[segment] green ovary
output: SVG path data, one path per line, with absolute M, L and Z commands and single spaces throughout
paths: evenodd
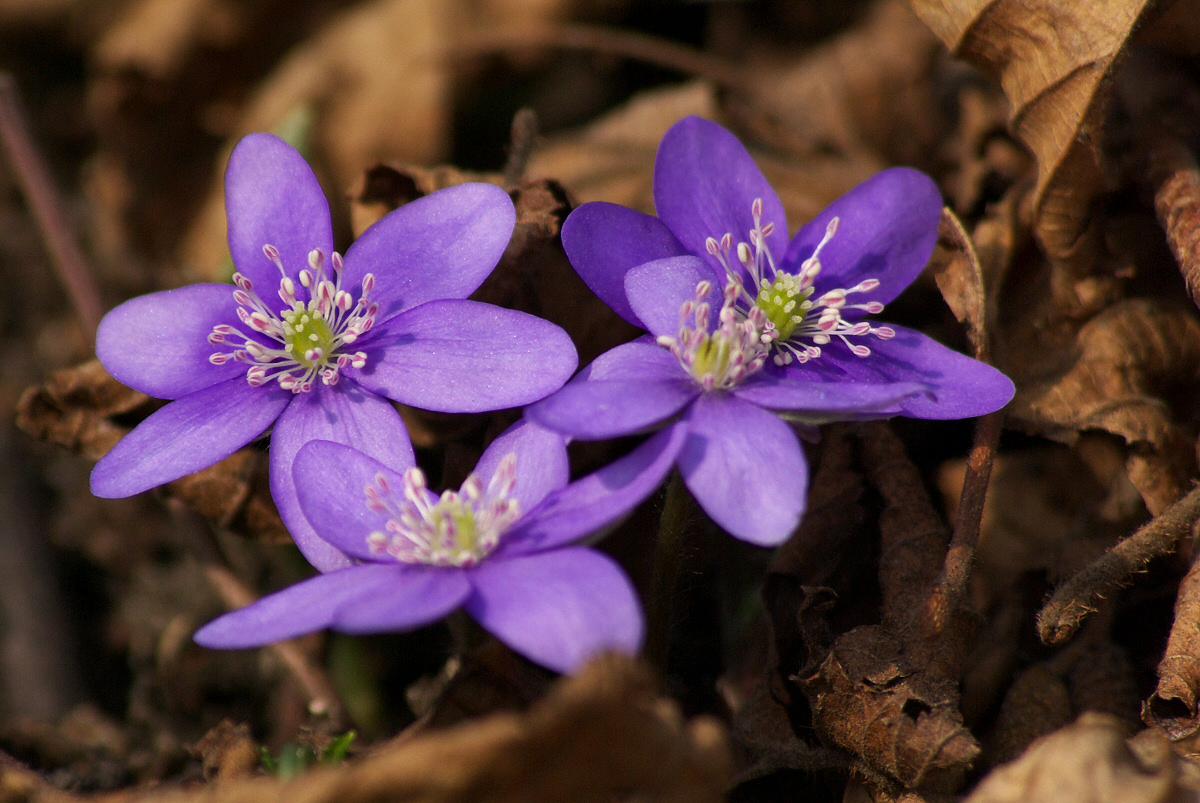
M 728 339 L 718 333 L 706 338 L 704 342 L 698 346 L 692 364 L 692 372 L 697 377 L 702 377 L 708 374 L 718 377 L 724 376 L 729 364 L 730 351 Z
M 478 535 L 473 508 L 460 500 L 443 500 L 432 511 L 431 522 L 440 535 L 452 533 L 454 548 L 463 553 L 474 554 L 478 548 Z
M 302 308 L 285 311 L 282 316 L 285 330 L 285 348 L 300 365 L 306 368 L 318 367 L 326 362 L 333 353 L 336 346 L 335 335 L 322 315 L 314 311 L 310 311 Z M 311 361 L 305 357 L 306 352 L 319 347 L 323 356 Z
M 780 339 L 786 341 L 792 334 L 798 324 L 803 320 L 805 311 L 803 304 L 814 291 L 811 287 L 802 289 L 796 275 L 780 272 L 771 284 L 760 289 L 754 304 L 763 312 L 779 334 Z

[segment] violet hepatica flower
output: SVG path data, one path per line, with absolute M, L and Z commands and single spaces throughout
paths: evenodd
M 557 671 L 570 672 L 599 650 L 638 651 L 644 626 L 637 597 L 621 569 L 607 555 L 570 543 L 618 518 L 653 490 L 670 467 L 670 459 L 641 460 L 631 455 L 568 487 L 568 464 L 563 437 L 522 421 L 492 443 L 460 490 L 434 495 L 406 453 L 388 465 L 341 444 L 315 440 L 300 450 L 293 469 L 303 508 L 319 536 L 358 562 L 354 565 L 308 579 L 211 622 L 195 634 L 197 643 L 218 649 L 256 646 L 325 628 L 355 634 L 412 629 L 463 608 L 484 627 L 523 656 Z
M 270 480 L 273 497 L 298 546 L 319 570 L 348 565 L 350 559 L 315 534 L 301 512 L 289 467 L 304 443 L 319 438 L 348 444 L 387 463 L 411 464 L 411 448 L 403 423 L 388 399 L 421 408 L 449 412 L 473 412 L 525 405 L 559 388 L 577 365 L 574 348 L 562 329 L 527 314 L 465 300 L 492 271 L 511 237 L 516 215 L 507 193 L 493 185 L 470 183 L 439 191 L 399 208 L 368 229 L 342 257 L 334 252 L 329 208 L 312 171 L 296 151 L 273 135 L 255 134 L 244 138 L 232 152 L 226 174 L 227 231 L 237 285 L 200 284 L 134 298 L 106 315 L 97 334 L 97 355 L 106 369 L 125 385 L 171 402 L 141 423 L 97 464 L 91 476 L 92 492 L 101 497 L 127 497 L 216 463 L 271 428 Z
M 806 424 L 906 415 L 934 420 L 977 416 L 1003 407 L 1015 392 L 1010 380 L 994 368 L 953 351 L 912 330 L 870 319 L 919 275 L 934 248 L 942 202 L 932 179 L 906 167 L 884 170 L 838 199 L 790 239 L 780 201 L 738 139 L 715 123 L 691 116 L 676 124 L 664 135 L 656 159 L 653 189 L 657 218 L 609 203 L 584 203 L 565 220 L 561 238 L 572 264 L 591 288 L 620 315 L 651 334 L 603 354 L 558 393 L 528 408 L 527 415 L 544 426 L 580 439 L 608 438 L 665 426 L 674 433 L 638 448 L 672 454 L 688 489 L 711 518 L 733 535 L 759 545 L 777 545 L 796 527 L 806 498 L 807 466 L 795 433 L 778 415 Z

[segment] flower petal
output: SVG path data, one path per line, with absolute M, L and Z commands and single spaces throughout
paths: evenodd
M 815 280 L 814 299 L 833 288 L 848 289 L 863 280 L 872 278 L 880 280 L 879 288 L 852 296 L 852 303 L 875 301 L 887 304 L 914 280 L 927 263 L 937 240 L 937 227 L 942 207 L 941 195 L 933 181 L 923 173 L 909 168 L 890 168 L 868 179 L 835 201 L 801 229 L 789 245 L 781 267 L 795 274 L 804 259 L 808 258 L 824 236 L 829 222 L 835 216 L 840 219 L 836 233 L 819 254 L 822 270 Z
M 573 672 L 592 656 L 607 649 L 636 654 L 644 634 L 640 605 L 630 582 L 613 559 L 587 548 L 569 548 L 531 555 L 485 561 L 468 575 L 474 592 L 464 607 L 480 624 L 521 655 L 558 672 Z
M 697 285 L 702 281 L 708 281 L 714 285 L 707 298 L 712 310 L 709 318 L 711 325 L 716 323 L 716 311 L 721 307 L 724 282 L 706 265 L 696 257 L 684 256 L 658 260 L 641 265 L 628 271 L 625 278 L 625 288 L 630 304 L 649 332 L 656 336 L 677 336 L 680 326 L 680 310 L 683 304 L 696 299 Z
M 391 559 L 371 552 L 366 539 L 370 533 L 384 530 L 389 515 L 370 510 L 366 503 L 366 486 L 373 484 L 377 475 L 382 475 L 398 493 L 402 494 L 404 470 L 412 466 L 389 466 L 351 446 L 326 440 L 309 440 L 296 452 L 291 471 L 295 493 L 304 518 L 321 543 L 330 546 L 354 559 L 379 562 Z
M 928 386 L 930 393 L 910 397 L 898 402 L 896 414 L 920 418 L 944 420 L 979 416 L 1001 408 L 1012 398 L 1015 389 L 1011 380 L 995 368 L 946 347 L 917 331 L 889 323 L 896 334 L 892 340 L 870 340 L 871 355 L 864 358 L 853 357 L 844 349 L 827 349 L 821 358 L 789 369 L 819 371 L 825 380 L 861 385 L 915 381 Z
M 254 647 L 288 639 L 329 627 L 353 633 L 409 629 L 438 619 L 458 607 L 471 589 L 461 572 L 436 572 L 425 568 L 396 565 L 365 565 L 349 567 L 314 577 L 262 598 L 250 605 L 215 619 L 195 633 L 194 640 L 202 646 L 221 649 Z
M 578 366 L 575 348 L 566 333 L 558 326 L 528 314 L 473 301 L 445 300 L 431 301 L 394 318 L 362 348 L 369 354 L 366 368 L 352 373 L 361 384 L 377 393 L 418 408 L 447 412 L 476 412 L 516 407 L 541 399 L 561 387 Z
M 521 512 L 533 510 L 548 494 L 565 486 L 569 478 L 569 464 L 564 437 L 523 419 L 512 426 L 492 442 L 484 452 L 475 468 L 475 473 L 486 488 L 502 460 L 509 454 L 516 454 L 516 481 L 514 492 Z
M 654 217 L 616 204 L 604 202 L 589 202 L 570 212 L 561 229 L 561 240 L 572 266 L 593 292 L 620 316 L 637 327 L 646 328 L 630 306 L 625 294 L 624 279 L 628 270 L 644 262 L 688 254 L 664 223 Z
M 765 240 L 777 259 L 787 247 L 787 222 L 781 202 L 747 151 L 735 136 L 716 123 L 696 117 L 687 117 L 671 127 L 662 139 L 656 156 L 653 189 L 657 215 L 686 248 L 724 276 L 724 270 L 716 259 L 707 252 L 705 243 L 709 236 L 719 241 L 726 232 L 732 235 L 734 251 L 738 242 L 749 242 L 749 233 L 754 227 L 751 204 L 760 198 L 763 206 L 762 222 L 774 224 L 774 230 Z M 732 268 L 738 268 L 736 253 L 726 256 Z
M 495 557 L 531 553 L 562 546 L 599 531 L 622 517 L 652 494 L 659 486 L 672 466 L 687 437 L 687 428 L 681 424 L 661 429 L 627 455 L 551 494 L 542 505 L 519 520 L 502 540 Z
M 796 437 L 787 425 L 773 414 L 730 395 L 710 393 L 704 395 L 693 404 L 685 420 L 690 435 L 678 459 L 679 468 L 687 486 L 700 505 L 716 523 L 736 538 L 761 546 L 775 546 L 784 541 L 796 527 L 804 508 L 808 477 L 807 465 Z
M 652 336 L 647 335 L 615 347 L 600 355 L 581 371 L 571 382 L 598 380 L 641 380 L 647 376 L 661 376 L 667 378 L 690 379 L 690 375 L 681 366 L 678 359 L 666 349 L 656 343 Z
M 233 150 L 226 170 L 225 192 L 228 241 L 233 262 L 239 271 L 251 280 L 263 300 L 274 299 L 282 275 L 263 253 L 263 246 L 269 244 L 277 248 L 288 276 L 293 278 L 306 266 L 309 252 L 317 248 L 329 256 L 334 248 L 328 204 L 313 172 L 300 154 L 283 140 L 271 134 L 255 133 L 244 137 Z
M 649 375 L 639 380 L 593 380 L 572 382 L 550 397 L 527 409 L 526 413 L 531 419 L 545 427 L 580 439 L 591 440 L 607 439 L 640 432 L 675 415 L 701 393 L 700 387 L 690 379 Z
M 211 465 L 228 456 L 265 431 L 291 401 L 293 394 L 275 388 L 251 387 L 243 377 L 236 377 L 199 390 L 170 403 L 150 416 L 117 443 L 95 466 L 91 475 L 91 491 L 102 499 L 126 497 L 171 481 Z
M 402 206 L 372 225 L 350 247 L 346 255 L 342 288 L 356 291 L 366 273 L 374 273 L 377 283 L 370 298 L 381 306 L 377 321 L 382 322 L 401 312 L 433 299 L 464 299 L 473 292 L 493 270 L 511 239 L 516 217 L 512 201 L 504 190 L 492 184 L 466 183 L 437 191 Z
M 810 413 L 814 423 L 822 423 L 826 420 L 846 420 L 846 413 L 871 413 L 877 411 L 890 411 L 887 415 L 895 415 L 901 401 L 931 391 L 927 385 L 914 381 L 895 381 L 875 384 L 858 382 L 827 381 L 825 376 L 811 372 L 805 374 L 802 366 L 797 370 L 781 370 L 771 366 L 750 377 L 731 391 L 738 398 L 764 408 L 775 410 L 792 410 Z
M 106 370 L 117 380 L 134 389 L 158 398 L 176 399 L 221 381 L 246 373 L 248 364 L 231 361 L 219 366 L 209 362 L 209 355 L 220 350 L 207 342 L 207 338 L 216 324 L 238 325 L 232 286 L 221 284 L 198 284 L 132 298 L 110 311 L 102 320 L 96 336 L 96 353 Z
M 400 473 L 416 464 L 407 432 L 399 415 L 389 402 L 357 386 L 351 381 L 344 380 L 335 386 L 317 384 L 311 392 L 299 394 L 276 423 L 270 446 L 270 484 L 273 498 L 283 520 L 306 559 L 322 572 L 349 565 L 349 559 L 329 540 L 331 533 L 327 529 L 319 536 L 302 509 L 293 473 L 293 463 L 302 447 L 314 439 L 348 445 Z M 312 472 L 336 489 L 350 471 L 336 461 L 319 461 L 321 471 Z M 327 499 L 317 481 L 304 492 L 307 499 Z M 363 485 L 359 483 L 353 496 L 355 503 L 365 506 Z

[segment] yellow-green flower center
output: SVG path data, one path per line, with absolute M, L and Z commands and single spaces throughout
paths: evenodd
M 284 336 L 284 348 L 304 368 L 319 368 L 325 361 L 333 353 L 337 344 L 335 334 L 322 314 L 315 310 L 310 310 L 297 302 L 291 310 L 287 310 L 282 313 L 282 325 Z
M 786 341 L 803 320 L 807 308 L 805 303 L 813 292 L 812 286 L 804 287 L 798 276 L 780 271 L 775 274 L 774 280 L 769 283 L 763 279 L 754 305 L 762 310 L 769 322 L 773 324 L 781 340 Z

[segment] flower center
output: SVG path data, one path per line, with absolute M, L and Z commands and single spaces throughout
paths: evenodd
M 240 273 L 234 274 L 237 315 L 242 324 L 263 336 L 267 340 L 249 337 L 231 325 L 216 325 L 207 340 L 213 346 L 233 347 L 233 351 L 216 351 L 209 356 L 210 363 L 221 365 L 231 360 L 255 363 L 247 370 L 247 381 L 256 387 L 275 379 L 282 388 L 298 393 L 311 391 L 317 375 L 325 385 L 336 385 L 341 370 L 349 366 L 362 369 L 368 356 L 361 351 L 351 353 L 344 349 L 373 327 L 379 306 L 368 299 L 375 282 L 373 274 L 364 275 L 357 303 L 341 286 L 343 263 L 339 253 L 332 253 L 333 280 L 324 273 L 325 254 L 318 249 L 309 253 L 307 269 L 301 270 L 297 278 L 308 291 L 307 302 L 298 298 L 293 280 L 288 277 L 276 248 L 268 244 L 263 247 L 263 253 L 277 266 L 282 276 L 277 294 L 286 306 L 276 312 L 258 296 L 250 280 Z
M 732 387 L 762 367 L 768 353 L 768 344 L 773 335 L 766 332 L 767 321 L 762 309 L 752 308 L 745 318 L 740 318 L 733 305 L 740 291 L 732 282 L 726 285 L 718 317 L 719 325 L 711 334 L 708 330 L 710 307 L 706 300 L 713 288 L 709 281 L 701 281 L 696 288 L 695 299 L 684 303 L 680 311 L 680 326 L 676 337 L 659 336 L 657 342 L 672 352 L 705 390 L 722 389 Z
M 485 491 L 479 478 L 472 472 L 458 491 L 444 491 L 439 498 L 429 492 L 423 472 L 417 468 L 409 469 L 404 476 L 403 499 L 396 499 L 388 479 L 380 472 L 364 490 L 368 510 L 388 515 L 384 530 L 371 532 L 366 539 L 371 553 L 388 555 L 403 563 L 453 567 L 469 567 L 477 565 L 498 546 L 502 535 L 520 515 L 518 500 L 514 498 L 516 454 L 509 454 L 501 462 Z
M 830 289 L 813 301 L 814 281 L 822 269 L 820 253 L 837 233 L 839 222 L 837 216 L 831 220 L 821 241 L 795 274 L 778 269 L 765 238 L 774 231 L 774 223 L 762 221 L 762 201 L 757 199 L 751 204 L 754 227 L 748 234 L 749 242 L 739 242 L 735 250 L 732 246 L 732 234 L 726 232 L 720 240 L 711 237 L 706 240 L 706 249 L 724 268 L 729 281 L 736 289 L 735 313 L 748 322 L 757 311 L 764 318 L 762 343 L 769 344 L 775 365 L 787 365 L 794 361 L 801 363 L 821 357 L 822 348 L 836 338 L 842 341 L 856 357 L 868 357 L 871 353 L 870 347 L 849 339 L 869 335 L 886 340 L 895 336 L 895 330 L 886 326 L 872 326 L 870 322 L 844 319 L 843 310 L 859 310 L 871 314 L 878 314 L 885 307 L 881 302 L 845 303 L 848 295 L 873 291 L 881 283 L 875 278 L 865 279 L 852 287 Z M 735 270 L 729 258 L 731 250 L 743 270 Z M 747 288 L 748 283 L 756 291 L 752 294 Z

